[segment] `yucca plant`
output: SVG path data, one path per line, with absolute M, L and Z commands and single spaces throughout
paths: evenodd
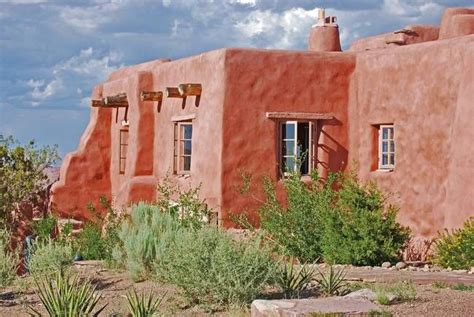
M 286 299 L 299 298 L 300 294 L 305 290 L 309 283 L 313 280 L 315 273 L 315 268 L 307 265 L 303 265 L 297 269 L 297 265 L 293 264 L 292 259 L 289 264 L 283 264 L 277 273 L 277 278 L 276 282 L 282 288 L 283 294 Z
M 128 306 L 129 311 L 132 317 L 144 317 L 157 316 L 158 314 L 159 308 L 166 294 L 159 298 L 154 298 L 153 294 L 151 293 L 146 296 L 143 294 L 139 296 L 134 288 L 132 291 L 129 291 L 126 297 L 127 298 Z
M 37 294 L 50 317 L 65 317 L 88 316 L 96 316 L 103 311 L 107 304 L 94 313 L 93 312 L 100 298 L 100 294 L 96 292 L 96 288 L 91 285 L 90 282 L 80 280 L 78 276 L 68 276 L 62 272 L 58 272 L 55 278 L 50 281 L 48 275 L 44 275 L 41 279 L 35 278 L 35 283 L 38 289 Z M 43 316 L 40 312 L 30 306 L 30 316 Z
M 325 273 L 318 270 L 318 274 L 320 278 L 317 281 L 321 289 L 322 293 L 328 296 L 338 295 L 342 295 L 346 290 L 347 283 L 345 282 L 346 273 L 345 269 L 335 270 L 333 266 L 330 266 L 329 271 Z

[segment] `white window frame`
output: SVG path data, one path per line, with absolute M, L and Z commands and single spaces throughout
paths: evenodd
M 378 149 L 378 169 L 383 170 L 391 170 L 395 169 L 396 161 L 396 156 L 395 133 L 395 128 L 393 124 L 385 124 L 379 126 Z M 383 137 L 383 133 L 385 129 L 388 129 L 387 136 L 386 140 Z M 383 143 L 387 141 L 387 151 L 383 151 Z M 385 154 L 387 157 L 387 164 L 383 164 L 383 157 Z M 390 135 L 390 128 L 393 131 Z M 393 160 L 390 158 L 393 153 Z M 393 149 L 391 144 L 393 141 Z
M 191 171 L 192 162 L 193 146 L 193 137 L 191 134 L 191 139 L 185 139 L 181 131 L 183 126 L 190 126 L 193 128 L 193 121 L 182 121 L 180 122 L 175 122 L 175 128 L 174 126 L 175 131 L 174 142 L 174 167 L 175 173 L 179 175 L 189 175 Z M 181 143 L 185 141 L 191 141 L 191 154 L 186 154 L 182 153 L 181 147 Z M 183 166 L 180 165 L 181 159 L 185 157 L 190 157 L 190 165 L 189 170 L 184 170 L 184 158 L 183 161 Z
M 308 173 L 301 176 L 309 176 L 314 168 L 314 158 L 313 156 L 315 152 L 314 147 L 313 134 L 313 130 L 316 125 L 313 121 L 297 120 L 292 120 L 290 121 L 279 121 L 279 150 L 280 164 L 281 170 L 284 176 L 288 175 L 287 174 L 284 159 L 289 157 L 293 157 L 296 163 L 298 153 L 298 142 L 297 144 L 298 136 L 298 123 L 309 123 L 309 135 L 308 158 Z M 283 127 L 286 123 L 286 125 L 290 124 L 294 125 L 294 130 L 295 132 L 294 139 L 283 139 Z M 294 155 L 286 155 L 283 151 L 283 143 L 286 141 L 294 141 L 294 147 L 293 151 Z M 295 164 L 295 171 L 297 171 L 297 164 Z

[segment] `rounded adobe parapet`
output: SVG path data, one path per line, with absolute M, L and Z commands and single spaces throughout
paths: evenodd
M 461 36 L 472 34 L 474 34 L 474 9 L 464 8 L 449 8 L 445 10 L 442 18 L 439 37 L 440 40 L 445 39 Z
M 339 30 L 338 26 L 334 25 L 330 25 L 326 26 L 316 26 L 311 29 L 308 46 L 308 49 L 311 51 L 323 52 L 336 51 L 341 51 L 341 47 L 339 34 Z

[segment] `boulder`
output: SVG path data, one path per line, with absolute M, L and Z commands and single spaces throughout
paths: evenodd
M 326 298 L 297 299 L 289 300 L 254 300 L 251 306 L 251 317 L 278 316 L 289 316 L 293 317 L 306 316 L 313 314 L 340 314 L 354 316 L 366 316 L 370 312 L 380 312 L 380 308 L 375 304 L 368 300 L 362 299 L 357 299 L 342 297 L 330 297 Z
M 390 268 L 391 267 L 391 263 L 389 262 L 386 262 L 382 263 L 381 267 L 384 268 Z
M 395 267 L 400 270 L 401 269 L 403 269 L 407 267 L 407 264 L 405 262 L 399 261 L 401 262 L 396 263 Z

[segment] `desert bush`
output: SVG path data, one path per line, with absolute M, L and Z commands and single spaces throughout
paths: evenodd
M 299 298 L 302 292 L 307 289 L 308 285 L 314 278 L 316 271 L 314 266 L 302 265 L 298 267 L 291 260 L 290 263 L 281 265 L 277 272 L 275 281 L 278 286 L 282 289 L 283 295 L 286 299 Z
M 49 275 L 56 272 L 65 272 L 73 264 L 73 249 L 70 243 L 60 242 L 50 239 L 46 239 L 44 240 L 39 240 L 32 243 L 30 250 L 30 255 L 27 264 L 29 272 L 34 275 Z
M 346 175 L 338 174 L 330 174 L 327 180 L 320 179 L 316 173 L 312 173 L 312 180 L 309 185 L 302 181 L 300 173 L 290 173 L 283 180 L 287 194 L 287 207 L 283 206 L 276 198 L 275 184 L 267 179 L 264 183 L 266 200 L 260 210 L 261 226 L 268 234 L 283 250 L 287 254 L 295 257 L 304 262 L 313 262 L 321 258 L 330 263 L 335 263 L 361 265 L 377 265 L 385 261 L 393 261 L 399 257 L 404 246 L 409 237 L 409 230 L 396 222 L 397 208 L 386 203 L 386 198 L 374 183 L 362 184 L 353 172 Z
M 343 295 L 347 290 L 347 283 L 345 279 L 346 271 L 343 269 L 336 270 L 332 265 L 327 272 L 318 271 L 319 278 L 317 279 L 321 292 L 325 295 L 330 296 L 339 295 Z
M 464 224 L 462 228 L 451 231 L 452 232 L 446 230 L 444 233 L 440 233 L 438 238 L 435 242 L 435 246 L 433 262 L 438 265 L 444 267 L 450 267 L 454 269 L 469 269 L 474 266 L 474 217 L 470 217 Z
M 8 231 L 4 229 L 0 229 L 0 288 L 8 286 L 12 284 L 15 279 L 18 260 L 18 255 L 16 252 L 12 252 L 9 245 L 10 239 L 10 235 Z
M 323 232 L 323 216 L 333 204 L 335 193 L 331 187 L 337 175 L 331 175 L 331 177 L 326 183 L 322 183 L 315 172 L 312 176 L 312 182 L 309 186 L 300 180 L 300 173 L 289 173 L 284 180 L 284 185 L 286 189 L 288 202 L 287 207 L 284 207 L 277 199 L 275 187 L 275 183 L 268 178 L 264 178 L 264 190 L 266 194 L 266 201 L 260 209 L 259 213 L 261 221 L 261 226 L 281 248 L 281 251 L 286 255 L 298 258 L 301 262 L 313 262 L 320 258 L 322 254 L 321 245 L 321 236 Z
M 33 221 L 32 228 L 33 234 L 35 235 L 36 239 L 46 239 L 51 238 L 53 232 L 57 225 L 57 220 L 53 215 L 49 214 L 44 217 L 34 222 Z
M 203 199 L 199 198 L 200 186 L 196 187 L 192 187 L 188 189 L 184 189 L 179 186 L 174 184 L 166 177 L 157 187 L 158 194 L 157 204 L 160 208 L 161 212 L 170 214 L 181 223 L 182 226 L 196 229 L 201 228 L 209 222 L 211 211 Z
M 269 249 L 262 245 L 260 239 L 243 242 L 235 242 L 224 232 L 216 228 L 204 227 L 198 230 L 185 229 L 167 251 L 168 255 L 155 262 L 155 272 L 158 279 L 178 286 L 190 302 L 206 306 L 211 309 L 220 309 L 231 306 L 243 306 L 255 299 L 263 290 L 265 286 L 274 281 L 275 277 L 276 263 L 270 256 Z
M 58 271 L 53 279 L 47 276 L 42 276 L 35 280 L 38 296 L 49 316 L 54 317 L 98 316 L 101 311 L 107 306 L 105 305 L 94 313 L 95 308 L 100 300 L 100 295 L 92 285 L 87 281 L 82 280 L 77 276 L 70 276 Z M 43 316 L 39 311 L 29 306 L 31 316 Z
M 130 315 L 130 316 L 135 317 L 144 317 L 155 316 L 158 314 L 161 303 L 166 295 L 166 294 L 160 298 L 155 298 L 151 292 L 147 297 L 143 294 L 139 296 L 134 288 L 133 290 L 128 292 L 127 296 L 127 303 Z
M 82 257 L 86 260 L 102 260 L 106 258 L 107 252 L 106 243 L 102 236 L 101 228 L 97 225 L 88 221 L 84 226 L 75 239 L 74 244 L 75 250 L 79 252 Z
M 340 184 L 341 188 L 337 192 L 337 201 L 334 209 L 324 215 L 324 231 L 321 241 L 321 246 L 324 260 L 331 263 L 362 265 L 378 265 L 385 261 L 397 261 L 410 235 L 409 229 L 401 226 L 396 220 L 397 208 L 386 203 L 386 198 L 374 183 L 361 184 L 354 173 L 342 176 Z
M 123 222 L 119 236 L 123 244 L 123 248 L 118 248 L 114 251 L 117 262 L 123 261 L 131 276 L 135 280 L 139 280 L 148 277 L 153 268 L 153 262 L 167 256 L 166 254 L 169 244 L 173 243 L 175 239 L 181 235 L 182 226 L 170 213 L 162 213 L 159 206 L 141 203 L 133 206 L 130 220 Z

